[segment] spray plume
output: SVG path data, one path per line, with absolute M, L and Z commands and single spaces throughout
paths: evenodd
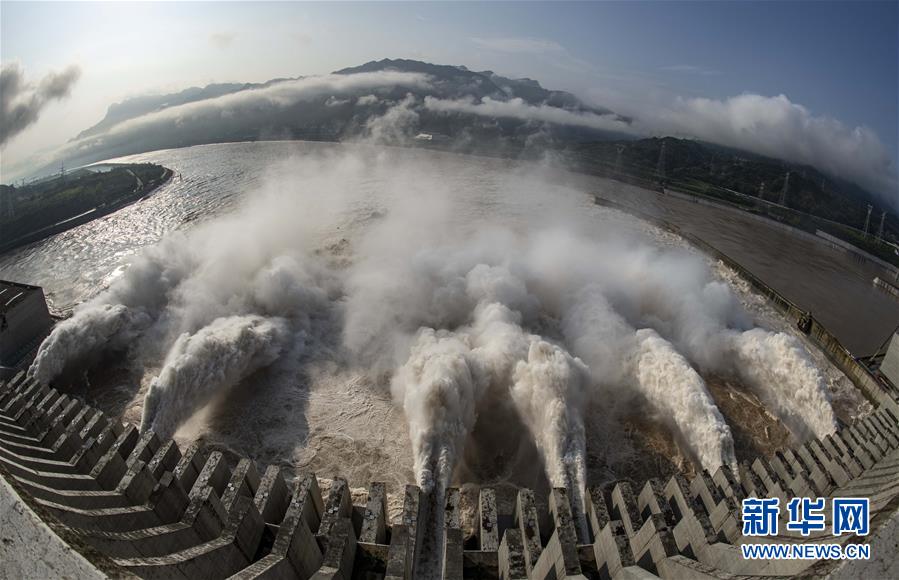
M 578 293 L 563 318 L 563 331 L 573 350 L 589 364 L 594 377 L 614 399 L 622 399 L 622 389 L 642 397 L 650 406 L 677 434 L 690 453 L 705 470 L 713 471 L 722 465 L 735 466 L 736 461 L 731 431 L 712 399 L 704 382 L 684 357 L 652 329 L 635 330 L 611 306 L 597 286 L 589 286 Z
M 174 343 L 158 376 L 151 383 L 144 401 L 141 431 L 154 430 L 161 438 L 172 437 L 180 424 L 217 395 L 222 395 L 252 373 L 274 362 L 282 351 L 288 337 L 287 323 L 282 319 L 267 319 L 257 316 L 235 316 L 217 319 L 193 335 L 184 334 Z
M 553 487 L 564 487 L 569 490 L 578 536 L 583 541 L 588 541 L 584 495 L 586 487 L 586 441 L 582 411 L 587 399 L 588 369 L 580 360 L 572 357 L 562 349 L 543 340 L 534 339 L 530 344 L 527 360 L 518 362 L 515 369 L 511 396 L 536 440 L 545 464 L 549 480 Z
M 638 318 L 672 341 L 677 348 L 701 368 L 718 373 L 737 376 L 760 395 L 800 442 L 811 436 L 823 437 L 835 431 L 837 425 L 824 377 L 796 338 L 781 332 L 777 333 L 752 327 L 727 284 L 709 279 L 709 274 L 698 265 L 682 258 L 668 260 L 652 257 L 640 270 L 641 284 L 636 285 L 642 310 Z M 677 269 L 685 269 L 689 275 L 678 274 Z
M 298 353 L 299 363 L 324 362 L 342 370 L 358 369 L 377 378 L 388 372 L 393 399 L 405 411 L 417 481 L 427 491 L 443 493 L 488 401 L 510 399 L 534 437 L 551 482 L 581 493 L 586 483 L 585 409 L 597 408 L 606 422 L 617 419 L 610 410 L 637 402 L 664 418 L 691 456 L 706 469 L 734 462 L 732 434 L 696 370 L 730 370 L 764 393 L 772 405 L 801 436 L 800 424 L 810 425 L 812 434 L 828 430 L 832 416 L 824 384 L 797 340 L 754 328 L 727 286 L 711 280 L 708 264 L 699 257 L 651 247 L 611 228 L 600 236 L 582 226 L 584 210 L 573 190 L 557 187 L 529 172 L 509 172 L 497 191 L 477 194 L 452 189 L 442 167 L 398 158 L 393 152 L 345 149 L 340 155 L 308 156 L 276 169 L 270 185 L 235 214 L 217 218 L 184 234 L 174 234 L 143 254 L 109 289 L 79 309 L 44 342 L 31 372 L 46 382 L 70 365 L 112 349 L 127 349 L 155 374 L 144 405 L 145 426 L 172 432 L 196 410 L 233 392 L 247 376 L 286 353 Z M 347 237 L 332 250 L 333 234 Z

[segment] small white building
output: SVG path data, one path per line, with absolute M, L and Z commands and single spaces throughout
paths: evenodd
M 32 352 L 47 335 L 53 324 L 46 302 L 42 288 L 35 286 L 0 280 L 0 378 L 11 376 L 27 363 L 26 356 Z

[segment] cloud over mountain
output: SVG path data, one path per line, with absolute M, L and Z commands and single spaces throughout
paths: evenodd
M 656 135 L 690 136 L 703 140 L 801 164 L 811 165 L 826 173 L 848 179 L 884 196 L 895 206 L 899 206 L 896 168 L 887 149 L 873 130 L 864 126 L 850 127 L 836 119 L 816 115 L 784 95 L 770 97 L 754 94 L 744 94 L 721 100 L 702 98 L 678 99 L 667 108 L 645 112 L 638 123 Z
M 893 207 L 899 207 L 896 168 L 889 152 L 873 130 L 866 127 L 852 127 L 830 117 L 816 115 L 784 95 L 744 94 L 723 99 L 677 98 L 635 110 L 632 117 L 624 117 L 609 110 L 587 104 L 570 93 L 545 89 L 533 79 L 509 79 L 491 71 L 473 72 L 464 67 L 385 59 L 325 75 L 275 80 L 259 85 L 228 84 L 189 89 L 176 94 L 137 98 L 110 107 L 107 117 L 67 146 L 62 155 L 73 161 L 83 162 L 154 149 L 220 141 L 271 138 L 345 139 L 364 135 L 399 143 L 421 131 L 474 142 L 505 141 L 528 144 L 553 139 L 602 140 L 659 136 L 676 136 L 696 139 L 798 164 L 810 165 L 830 175 L 852 181 L 879 195 Z M 77 73 L 45 79 L 34 92 L 39 104 L 64 93 Z M 502 39 L 495 49 L 553 51 L 553 45 L 531 39 Z M 4 84 L 17 96 L 21 91 L 21 70 L 4 68 Z M 4 90 L 4 112 L 12 101 Z M 26 123 L 30 113 L 23 112 L 17 124 Z

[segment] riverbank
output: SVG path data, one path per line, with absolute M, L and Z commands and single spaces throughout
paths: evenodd
M 0 240 L 0 254 L 38 241 L 110 214 L 124 207 L 147 197 L 171 179 L 174 171 L 165 167 L 158 166 L 162 171 L 160 175 L 144 181 L 129 169 L 124 168 L 136 181 L 137 185 L 130 193 L 105 203 L 100 204 L 87 210 L 65 218 L 48 225 L 37 228 L 8 240 Z M 6 220 L 9 225 L 10 220 Z

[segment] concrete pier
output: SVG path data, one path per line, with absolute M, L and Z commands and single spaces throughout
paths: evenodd
M 195 444 L 184 449 L 114 420 L 74 398 L 31 382 L 21 373 L 0 384 L 0 474 L 16 509 L 4 508 L 0 529 L 4 538 L 47 537 L 42 555 L 85 575 L 158 578 L 418 579 L 415 566 L 426 539 L 430 518 L 441 517 L 442 579 L 608 578 L 615 579 L 824 576 L 839 563 L 798 560 L 766 561 L 742 559 L 740 502 L 747 497 L 871 497 L 872 535 L 889 522 L 899 503 L 899 425 L 893 405 L 883 405 L 870 415 L 828 436 L 741 463 L 736 472 L 727 467 L 693 476 L 677 475 L 636 484 L 624 481 L 583 491 L 587 530 L 577 530 L 570 504 L 571 489 L 556 488 L 543 500 L 527 489 L 519 490 L 510 514 L 505 512 L 494 488 L 480 488 L 471 538 L 464 535 L 460 489 L 446 489 L 442 514 L 414 484 L 404 487 L 401 519 L 391 524 L 387 512 L 387 485 L 372 482 L 366 497 L 354 506 L 347 481 L 333 478 L 324 497 L 316 474 L 300 474 L 289 481 L 277 466 L 261 469 L 246 457 L 229 466 L 222 454 Z M 0 545 L 3 561 L 25 575 L 40 568 L 22 560 L 35 557 L 35 547 L 14 544 Z M 785 532 L 773 540 L 784 544 L 811 540 Z M 827 536 L 817 541 L 847 543 L 851 536 Z M 839 573 L 851 575 L 852 562 L 845 562 Z

